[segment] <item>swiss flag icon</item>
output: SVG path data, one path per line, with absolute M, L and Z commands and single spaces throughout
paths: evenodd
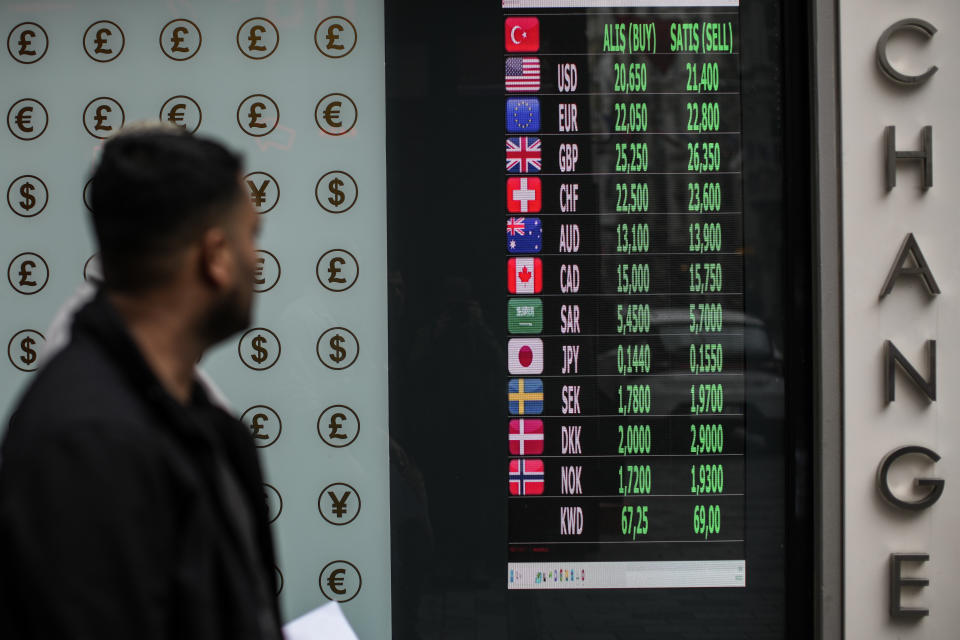
M 512 177 L 507 179 L 507 208 L 509 213 L 539 213 L 542 205 L 540 177 Z
M 539 50 L 539 21 L 537 17 L 510 17 L 505 20 L 505 47 L 507 52 L 533 52 Z

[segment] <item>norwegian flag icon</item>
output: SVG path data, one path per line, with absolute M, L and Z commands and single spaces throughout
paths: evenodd
M 511 495 L 542 495 L 544 491 L 544 465 L 541 459 L 511 459 L 509 465 L 509 491 Z
M 520 137 L 506 138 L 506 171 L 512 173 L 539 173 L 542 168 L 542 145 L 539 137 Z

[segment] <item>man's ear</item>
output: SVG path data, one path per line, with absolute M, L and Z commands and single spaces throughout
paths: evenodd
M 215 226 L 206 230 L 201 237 L 199 248 L 199 266 L 202 278 L 218 289 L 224 289 L 231 286 L 233 275 L 233 256 L 229 249 L 229 244 L 226 231 L 221 227 Z

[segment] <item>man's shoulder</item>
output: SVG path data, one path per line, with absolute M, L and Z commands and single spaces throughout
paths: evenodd
M 102 436 L 113 427 L 127 430 L 136 425 L 147 426 L 151 421 L 150 414 L 141 395 L 120 368 L 96 342 L 80 336 L 58 353 L 38 372 L 35 380 L 28 386 L 11 415 L 10 431 L 28 428 L 33 436 L 49 436 L 80 425 L 95 426 Z

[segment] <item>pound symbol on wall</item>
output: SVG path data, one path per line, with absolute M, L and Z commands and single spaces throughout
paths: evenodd
M 26 29 L 21 32 L 18 43 L 19 47 L 18 55 L 23 56 L 37 56 L 37 51 L 32 48 L 33 39 L 37 36 L 36 32 L 30 29 Z
M 125 43 L 125 38 L 122 30 L 114 21 L 102 20 L 93 23 L 86 29 L 83 39 L 83 44 L 85 52 L 90 58 L 97 62 L 104 63 L 114 60 L 122 53 Z
M 238 107 L 237 116 L 237 121 L 242 130 L 249 135 L 256 137 L 266 136 L 276 128 L 279 120 L 279 109 L 276 103 L 266 95 L 260 94 L 254 94 L 244 99 Z
M 108 119 L 110 113 L 112 113 L 112 108 L 106 104 L 102 104 L 97 106 L 94 117 L 96 123 L 94 129 L 100 131 L 112 131 L 112 126 L 104 124 Z
M 188 19 L 176 19 L 167 23 L 160 32 L 160 46 L 165 55 L 173 60 L 182 61 L 193 57 L 200 48 L 202 41 L 202 35 L 197 25 Z
M 109 43 L 109 38 L 112 34 L 112 30 L 106 27 L 99 28 L 95 35 L 94 41 L 95 47 L 93 53 L 96 54 L 109 55 L 113 53 L 113 50 L 106 45 Z
M 20 277 L 19 286 L 28 288 L 37 286 L 37 282 L 31 278 L 33 271 L 38 265 L 32 260 L 25 260 L 20 264 L 19 277 Z
M 251 26 L 248 36 L 249 45 L 248 46 L 248 51 L 254 52 L 252 51 L 262 52 L 267 51 L 266 47 L 261 44 L 262 39 L 262 35 L 266 30 L 265 26 L 258 24 Z
M 172 45 L 171 50 L 170 48 L 171 53 L 189 53 L 189 48 L 182 46 L 185 40 L 183 36 L 187 34 L 189 31 L 184 25 L 177 25 L 172 31 L 172 35 L 170 40 Z
M 262 102 L 255 102 L 251 104 L 248 116 L 249 120 L 248 123 L 248 127 L 253 128 L 260 129 L 267 128 L 266 124 L 260 121 L 263 112 L 266 108 L 266 105 Z
M 107 97 L 99 97 L 88 103 L 83 116 L 84 125 L 88 133 L 97 139 L 105 139 L 114 131 L 122 128 L 125 118 L 122 106 L 114 99 Z
M 245 21 L 237 31 L 236 40 L 238 48 L 243 55 L 254 60 L 260 60 L 268 57 L 277 49 L 279 42 L 279 30 L 273 22 L 263 17 L 255 17 Z
M 329 438 L 332 440 L 345 440 L 348 436 L 341 432 L 343 425 L 343 421 L 346 420 L 346 414 L 338 412 L 332 415 L 329 424 Z
M 337 292 L 349 289 L 357 280 L 359 273 L 359 267 L 356 257 L 348 251 L 340 249 L 336 249 L 325 252 L 318 261 L 317 270 L 317 275 L 320 282 L 326 289 Z
M 15 26 L 8 34 L 7 49 L 13 59 L 22 64 L 33 64 L 45 56 L 48 46 L 46 31 L 39 24 L 32 22 L 24 22 Z
M 317 424 L 318 434 L 325 443 L 336 448 L 341 448 L 350 445 L 358 436 L 360 424 L 357 414 L 351 409 L 344 405 L 333 405 L 324 410 L 319 417 Z
M 357 32 L 352 22 L 341 16 L 331 16 L 319 23 L 315 32 L 315 44 L 318 50 L 326 56 L 332 58 L 340 58 L 349 54 L 356 47 L 357 37 Z
M 340 267 L 346 264 L 346 260 L 339 256 L 331 258 L 328 269 L 329 274 L 328 283 L 337 284 L 343 284 L 347 282 L 347 280 L 339 275 L 342 271 Z
M 256 447 L 263 448 L 272 445 L 280 435 L 283 427 L 278 413 L 267 405 L 256 405 L 247 409 L 241 416 L 241 420 L 249 429 Z
M 46 261 L 36 253 L 25 252 L 16 256 L 8 266 L 8 282 L 14 290 L 23 295 L 32 295 L 37 293 L 45 287 L 49 278 L 49 271 Z
M 264 422 L 269 420 L 268 416 L 262 413 L 258 413 L 252 418 L 251 425 L 252 438 L 262 440 L 269 439 L 269 435 L 262 433 L 265 428 Z
M 326 48 L 329 50 L 337 50 L 341 51 L 345 49 L 344 45 L 340 43 L 340 34 L 344 29 L 343 25 L 339 23 L 331 23 L 328 28 L 326 36 L 327 43 Z

